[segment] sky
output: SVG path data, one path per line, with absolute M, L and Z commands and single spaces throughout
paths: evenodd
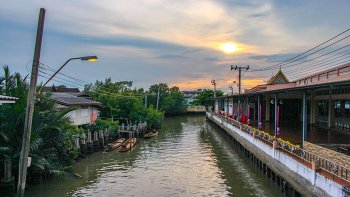
M 271 0 L 144 0 L 105 0 L 101 1 L 85 0 L 56 0 L 38 1 L 0 0 L 0 52 L 1 56 L 0 65 L 9 65 L 12 72 L 18 72 L 24 75 L 29 74 L 33 56 L 39 8 L 46 8 L 46 14 L 41 58 L 40 62 L 57 70 L 68 58 L 92 55 L 98 56 L 99 60 L 95 62 L 72 61 L 61 72 L 65 74 L 88 83 L 111 77 L 113 81 L 133 81 L 136 87 L 148 88 L 151 84 L 166 83 L 170 86 L 176 85 L 182 90 L 191 90 L 199 88 L 210 88 L 212 79 L 217 81 L 218 87 L 226 91 L 229 83 L 237 79 L 237 73 L 227 78 L 231 65 L 248 66 L 252 68 L 263 68 L 292 57 L 328 39 L 349 28 L 350 9 L 350 1 L 346 0 L 287 0 L 283 1 Z M 248 72 L 243 75 L 243 88 L 248 88 L 263 83 L 278 71 L 267 71 L 265 72 Z M 223 51 L 222 46 L 230 42 L 234 52 L 228 53 Z M 81 86 L 81 82 L 69 85 Z M 58 78 L 56 78 L 55 85 L 59 85 Z M 42 76 L 38 81 L 46 81 Z

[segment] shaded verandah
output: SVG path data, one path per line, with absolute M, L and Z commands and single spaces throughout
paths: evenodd
M 271 134 L 297 144 L 302 144 L 303 138 L 303 128 L 305 140 L 315 143 L 350 144 L 350 133 L 346 126 L 350 123 L 349 108 L 350 102 L 346 99 L 350 99 L 350 83 L 332 83 L 314 86 L 310 86 L 281 89 L 272 91 L 250 92 L 239 95 L 233 95 L 216 98 L 215 109 L 217 113 L 221 113 L 239 120 L 246 115 L 247 123 L 255 127 L 266 131 Z M 305 101 L 303 100 L 305 95 Z

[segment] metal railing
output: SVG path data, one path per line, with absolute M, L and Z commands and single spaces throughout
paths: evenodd
M 211 116 L 215 115 L 224 121 L 225 121 L 238 128 L 242 131 L 249 134 L 249 135 L 254 136 L 264 142 L 272 146 L 274 141 L 277 140 L 277 147 L 287 153 L 297 158 L 303 162 L 307 162 L 309 165 L 315 162 L 316 168 L 329 173 L 333 176 L 333 181 L 336 177 L 346 182 L 350 185 L 350 169 L 332 161 L 320 156 L 309 152 L 303 149 L 298 145 L 294 145 L 288 141 L 283 140 L 279 138 L 276 138 L 266 132 L 259 130 L 248 125 L 243 124 L 236 120 L 223 115 L 219 114 L 209 111 Z

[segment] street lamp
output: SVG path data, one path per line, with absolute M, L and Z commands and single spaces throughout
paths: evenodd
M 86 57 L 82 57 L 72 58 L 68 59 L 56 72 L 46 81 L 42 87 L 45 87 L 46 86 L 48 82 L 50 82 L 55 75 L 69 62 L 72 60 L 78 60 L 80 59 L 82 61 L 86 61 L 93 62 L 97 61 L 98 57 L 97 59 L 97 56 L 84 56 Z

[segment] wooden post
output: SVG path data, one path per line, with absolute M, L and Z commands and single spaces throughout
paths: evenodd
M 19 170 L 17 190 L 17 196 L 20 197 L 24 196 L 26 181 L 28 162 L 28 158 L 30 146 L 30 140 L 32 123 L 34 108 L 35 95 L 38 75 L 38 71 L 40 59 L 41 46 L 42 42 L 43 30 L 44 27 L 45 9 L 41 7 L 40 11 L 37 30 L 36 41 L 33 61 L 32 68 L 30 84 L 28 93 L 27 102 L 26 112 L 24 125 L 23 136 L 22 146 L 19 163 Z

